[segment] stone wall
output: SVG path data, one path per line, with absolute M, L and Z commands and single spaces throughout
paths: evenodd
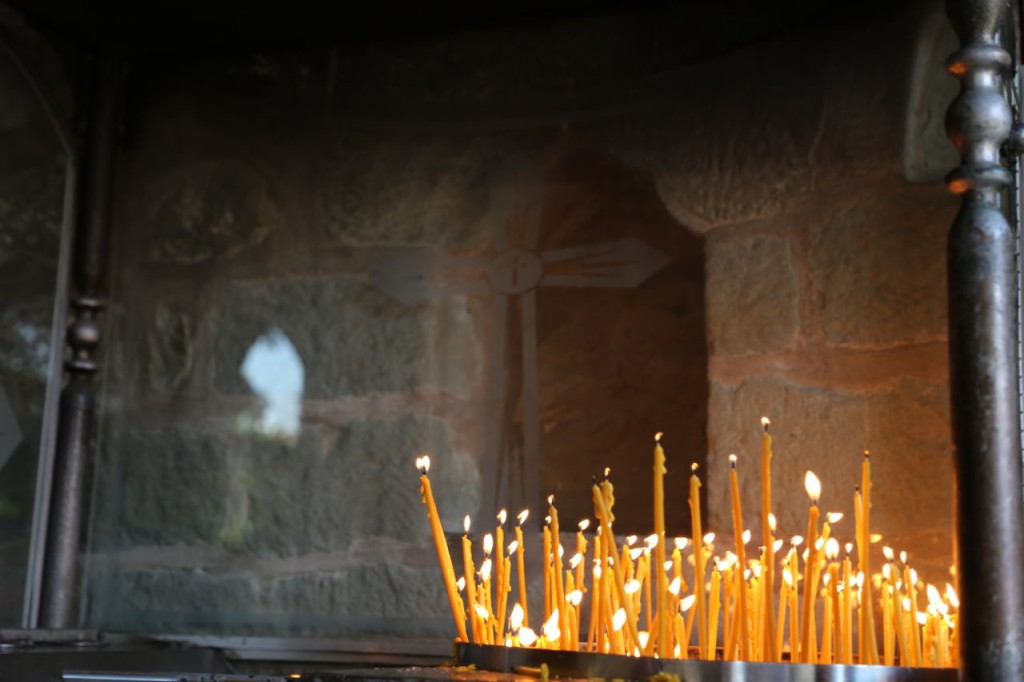
M 876 530 L 939 580 L 950 561 L 949 460 L 943 243 L 956 203 L 938 183 L 910 185 L 901 174 L 906 111 L 921 15 L 917 10 L 815 22 L 798 29 L 743 24 L 742 46 L 720 51 L 681 8 L 663 8 L 616 16 L 308 52 L 136 63 L 116 187 L 112 298 L 104 366 L 104 424 L 87 560 L 87 623 L 137 631 L 450 636 L 451 630 L 412 466 L 413 455 L 428 450 L 445 528 L 456 540 L 464 513 L 490 524 L 509 472 L 526 457 L 529 406 L 536 404 L 541 495 L 554 491 L 569 520 L 586 514 L 589 478 L 611 464 L 618 487 L 623 530 L 646 530 L 651 433 L 667 432 L 672 530 L 688 528 L 683 484 L 691 461 L 705 469 L 709 529 L 728 532 L 727 454 L 740 454 L 748 525 L 759 487 L 753 473 L 761 415 L 772 418 L 780 535 L 801 533 L 803 470 L 822 475 L 824 509 L 848 512 L 840 537 L 852 531 L 851 501 L 864 449 L 874 453 Z M 497 271 L 495 254 L 521 243 L 544 257 L 535 295 Z M 270 429 L 264 383 L 297 391 L 298 428 L 284 417 Z M 502 467 L 488 452 L 494 401 L 501 407 Z M 277 364 L 257 375 L 245 370 L 257 348 L 276 348 Z M 538 395 L 520 392 L 535 352 Z M 554 266 L 584 248 L 590 260 L 565 271 Z

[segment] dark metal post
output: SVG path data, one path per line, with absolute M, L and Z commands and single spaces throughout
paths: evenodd
M 46 628 L 68 628 L 77 625 L 78 556 L 85 499 L 86 473 L 91 458 L 95 400 L 94 376 L 97 369 L 94 353 L 100 339 L 96 317 L 103 307 L 101 298 L 105 275 L 108 225 L 114 150 L 118 121 L 121 68 L 117 58 L 102 58 L 97 65 L 95 86 L 90 93 L 89 129 L 85 151 L 84 184 L 81 208 L 75 240 L 74 269 L 75 295 L 71 305 L 75 312 L 74 322 L 69 326 L 67 338 L 71 353 L 65 364 L 68 380 L 61 397 L 56 460 L 48 526 L 42 590 L 40 626 Z
M 962 155 L 962 164 L 947 176 L 949 189 L 962 196 L 962 206 L 948 236 L 949 325 L 951 389 L 957 480 L 958 575 L 962 593 L 959 624 L 962 680 L 1024 680 L 1024 539 L 1022 533 L 1021 455 L 1016 377 L 1014 244 L 1010 226 L 998 206 L 998 196 L 1011 182 L 1010 172 L 1000 164 L 1000 146 L 1010 133 L 1011 113 L 1002 89 L 1012 58 L 1000 45 L 1000 32 L 1012 15 L 1008 0 L 948 0 L 947 9 L 962 46 L 946 63 L 950 73 L 961 80 L 961 91 L 947 113 L 947 133 Z

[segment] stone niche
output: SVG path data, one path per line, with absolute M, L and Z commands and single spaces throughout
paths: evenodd
M 685 485 L 693 462 L 703 475 L 705 529 L 729 534 L 728 454 L 738 454 L 747 526 L 755 527 L 760 416 L 772 419 L 779 536 L 801 533 L 803 471 L 813 468 L 824 481 L 823 508 L 848 513 L 835 534 L 852 537 L 851 501 L 864 449 L 874 453 L 876 530 L 932 580 L 944 580 L 951 556 L 950 467 L 942 241 L 957 205 L 939 184 L 909 184 L 901 174 L 905 103 L 921 18 L 916 9 L 807 26 L 771 36 L 752 33 L 741 49 L 695 52 L 678 34 L 684 9 L 663 7 L 614 16 L 292 53 L 149 62 L 133 81 L 127 144 L 119 151 L 112 260 L 114 273 L 104 376 L 104 424 L 87 563 L 87 620 L 91 626 L 147 631 L 448 637 L 452 633 L 412 462 L 426 450 L 444 526 L 455 549 L 467 514 L 478 540 L 501 507 L 531 509 L 527 541 L 538 556 L 545 497 L 553 492 L 566 530 L 591 514 L 590 480 L 611 466 L 621 532 L 650 532 L 652 434 L 666 432 L 669 533 L 690 535 Z

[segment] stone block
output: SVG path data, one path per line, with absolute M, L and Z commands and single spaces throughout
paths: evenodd
M 284 223 L 270 181 L 254 167 L 246 163 L 219 160 L 192 164 L 169 175 L 155 201 L 149 218 L 152 234 L 151 257 L 159 261 L 178 263 L 197 263 L 216 258 L 232 256 L 247 248 L 262 242 Z
M 707 242 L 707 284 L 706 288 L 709 344 L 712 353 L 719 355 L 777 352 L 792 347 L 798 333 L 799 325 L 797 306 L 797 279 L 793 269 L 789 245 L 786 240 L 768 237 L 721 240 L 711 235 Z
M 713 382 L 711 395 L 710 450 L 707 485 L 710 529 L 732 535 L 727 454 L 737 453 L 745 525 L 760 537 L 760 416 L 770 417 L 774 449 L 772 473 L 774 509 L 778 520 L 778 538 L 806 534 L 809 501 L 804 488 L 804 472 L 812 469 L 822 482 L 821 510 L 844 512 L 845 518 L 835 526 L 834 534 L 841 542 L 852 541 L 854 534 L 853 493 L 860 484 L 864 450 L 870 450 L 873 487 L 871 528 L 883 536 L 883 543 L 908 551 L 915 561 L 920 558 L 928 580 L 942 580 L 952 556 L 952 519 L 950 506 L 952 478 L 947 394 L 943 387 L 910 381 L 898 382 L 893 388 L 864 396 L 784 384 L 778 379 L 753 378 L 736 387 Z M 879 543 L 872 554 L 881 556 Z
M 225 496 L 229 483 L 226 455 L 230 444 L 222 437 L 185 423 L 175 427 L 153 428 L 146 425 L 123 425 L 123 430 L 112 438 L 107 447 L 121 454 L 122 479 L 118 483 L 123 496 L 119 519 L 124 539 L 127 543 L 136 545 L 217 542 L 225 521 Z
M 957 209 L 957 202 L 940 186 L 908 186 L 900 188 L 878 185 L 812 228 L 810 254 L 811 279 L 820 301 L 820 313 L 827 341 L 835 345 L 862 348 L 882 347 L 946 339 L 946 316 L 945 237 Z
M 479 352 L 471 318 L 462 305 L 441 301 L 406 305 L 363 283 L 340 279 L 306 279 L 276 282 L 236 283 L 230 286 L 217 319 L 214 346 L 214 386 L 227 395 L 249 394 L 251 390 L 239 370 L 254 342 L 268 332 L 279 328 L 297 351 L 304 368 L 303 395 L 307 398 L 325 399 L 376 393 L 404 392 L 431 385 L 464 395 L 479 363 Z

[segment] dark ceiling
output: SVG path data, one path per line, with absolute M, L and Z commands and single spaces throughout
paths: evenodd
M 89 52 L 142 53 L 309 47 L 369 40 L 387 40 L 627 12 L 668 11 L 674 15 L 705 17 L 715 14 L 735 24 L 736 30 L 719 37 L 726 42 L 750 37 L 750 33 L 806 22 L 851 5 L 807 0 L 577 0 L 437 0 L 430 2 L 407 0 L 373 0 L 365 2 L 294 0 L 270 4 L 156 0 L 136 3 L 59 0 L 6 0 L 5 4 L 22 14 L 31 26 L 51 38 Z

